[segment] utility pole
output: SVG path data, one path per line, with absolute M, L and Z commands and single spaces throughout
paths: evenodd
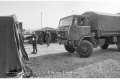
M 41 13 L 41 30 L 42 28 L 42 11 Z

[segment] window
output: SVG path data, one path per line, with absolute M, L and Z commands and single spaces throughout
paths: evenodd
M 59 26 L 69 26 L 73 23 L 72 22 L 73 17 L 71 16 L 72 17 L 68 17 L 60 20 Z
M 85 18 L 82 18 L 78 17 L 78 26 L 82 26 L 85 25 Z

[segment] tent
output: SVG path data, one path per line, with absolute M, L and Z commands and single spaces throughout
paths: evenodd
M 24 41 L 24 37 L 23 30 L 23 26 L 22 22 L 18 22 L 18 26 L 19 32 L 22 38 L 23 43 Z
M 23 27 L 22 22 L 20 22 L 18 23 L 19 27 L 18 27 L 20 31 L 21 34 L 23 31 Z
M 0 78 L 4 78 L 8 77 L 8 74 L 11 74 L 13 70 L 14 71 L 16 72 L 13 72 L 14 73 L 22 72 L 25 68 L 25 64 L 24 64 L 23 60 L 27 59 L 28 61 L 28 56 L 24 48 L 22 39 L 21 38 L 21 34 L 20 34 L 18 29 L 19 25 L 18 27 L 18 22 L 15 15 L 10 15 L 12 16 L 0 16 L 0 39 L 1 37 L 0 42 Z

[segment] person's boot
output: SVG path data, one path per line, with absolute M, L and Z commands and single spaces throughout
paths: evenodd
M 37 54 L 37 50 L 36 48 L 35 54 Z
M 48 42 L 47 44 L 47 48 L 49 46 Z
M 47 46 L 48 48 L 49 46 L 49 42 Z
M 35 52 L 30 53 L 33 54 L 35 54 Z

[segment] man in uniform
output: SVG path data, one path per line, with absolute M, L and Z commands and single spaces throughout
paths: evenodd
M 45 38 L 47 46 L 49 46 L 51 38 L 51 36 L 50 32 L 47 31 L 46 34 Z
M 40 44 L 43 44 L 43 39 L 44 37 L 42 32 L 39 33 L 39 38 Z
M 32 37 L 32 42 L 33 50 L 32 54 L 36 54 L 37 52 L 37 41 L 38 37 L 35 33 L 34 31 Z

